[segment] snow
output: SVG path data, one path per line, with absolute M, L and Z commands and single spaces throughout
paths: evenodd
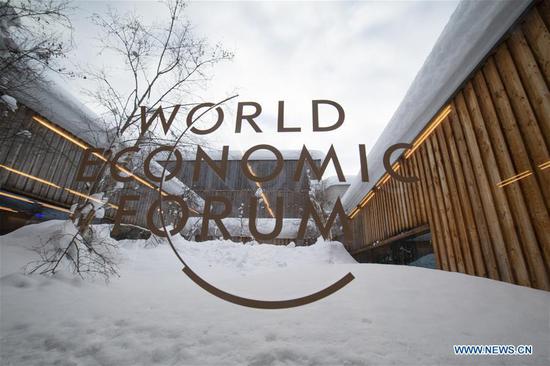
M 62 84 L 44 77 L 33 80 L 26 84 L 24 89 L 18 89 L 11 92 L 17 99 L 20 103 L 30 108 L 52 122 L 68 131 L 92 145 L 96 147 L 101 147 L 108 146 L 107 126 L 102 123 L 100 118 L 76 97 L 69 92 Z
M 249 228 L 249 218 L 229 217 L 222 219 L 223 224 L 231 235 L 237 237 L 241 236 L 248 237 L 252 237 Z M 282 218 L 283 222 L 281 231 L 277 237 L 279 239 L 296 239 L 301 221 L 299 218 Z M 256 228 L 261 233 L 270 233 L 274 228 L 276 221 L 272 218 L 256 218 Z M 202 221 L 202 218 L 198 217 L 190 217 L 182 231 L 187 236 L 189 232 L 194 231 L 196 228 L 200 233 Z M 222 235 L 215 222 L 212 219 L 209 223 L 209 235 Z
M 354 178 L 342 202 L 348 212 L 356 206 L 385 172 L 383 164 L 383 155 L 390 145 L 400 142 L 412 142 L 430 120 L 459 87 L 462 83 L 530 4 L 530 0 L 504 0 L 500 1 L 464 1 L 460 2 L 409 89 L 405 97 L 368 155 L 370 182 L 362 182 L 360 173 Z
M 192 268 L 224 290 L 250 297 L 265 299 L 281 299 L 307 294 L 320 289 L 351 271 L 356 279 L 334 295 L 306 306 L 283 310 L 257 310 L 230 304 L 209 294 L 193 283 L 182 273 L 180 264 L 166 244 L 147 248 L 148 241 L 120 241 L 120 278 L 113 278 L 109 283 L 82 281 L 63 271 L 54 277 L 22 275 L 20 268 L 33 258 L 34 252 L 27 250 L 65 225 L 57 220 L 25 227 L 0 238 L 1 262 L 1 307 L 0 328 L 2 365 L 314 365 L 382 365 L 397 364 L 420 365 L 469 365 L 473 363 L 488 365 L 542 365 L 548 362 L 550 293 L 481 278 L 454 273 L 411 267 L 354 263 L 340 244 L 320 242 L 310 247 L 279 247 L 267 245 L 243 245 L 226 242 L 190 243 L 178 238 L 176 245 L 188 260 Z M 533 344 L 534 356 L 453 356 L 452 344 Z M 107 232 L 109 226 L 103 225 L 101 232 Z
M 28 139 L 32 138 L 32 134 L 29 130 L 23 129 L 16 133 L 16 136 L 23 136 L 23 137 Z
M 196 209 L 203 210 L 204 208 L 204 199 L 203 199 L 175 176 L 168 180 L 164 179 L 162 186 L 162 190 L 172 195 L 186 197 L 191 199 L 191 207 Z M 151 161 L 149 168 L 152 174 L 158 177 L 162 177 L 166 178 L 170 173 L 168 170 L 164 171 L 164 169 L 160 164 L 155 161 Z M 160 183 L 157 184 L 160 186 Z
M 1 96 L 0 95 L 0 100 L 13 112 L 14 112 L 18 109 L 17 100 L 13 97 L 9 95 L 5 94 Z

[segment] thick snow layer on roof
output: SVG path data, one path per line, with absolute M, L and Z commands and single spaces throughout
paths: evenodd
M 120 257 L 119 277 L 113 277 L 109 283 L 85 281 L 67 271 L 64 261 L 55 276 L 24 275 L 25 264 L 41 259 L 35 248 L 42 248 L 62 222 L 52 221 L 24 227 L 0 238 L 0 288 L 2 364 L 27 366 L 63 364 L 84 365 L 262 365 L 323 366 L 346 365 L 541 365 L 548 364 L 550 336 L 548 329 L 550 292 L 462 274 L 408 266 L 355 263 L 340 243 L 320 241 L 311 246 L 240 245 L 226 241 L 190 242 L 174 235 L 175 247 L 192 270 L 217 288 L 234 295 L 263 300 L 282 300 L 305 296 L 322 289 L 351 271 L 355 279 L 348 285 L 329 297 L 302 307 L 278 310 L 258 310 L 231 304 L 209 294 L 182 273 L 182 265 L 165 243 L 152 248 L 152 240 L 125 240 L 115 244 Z M 492 344 L 533 345 L 533 355 L 454 356 L 452 345 Z M 107 234 L 101 240 L 111 240 Z
M 269 160 L 276 160 L 275 155 L 271 152 L 263 149 L 253 152 L 248 161 Z M 301 153 L 301 149 L 299 150 L 279 150 L 284 160 L 298 160 Z M 241 160 L 243 155 L 247 151 L 230 150 L 228 154 L 228 160 Z M 217 149 L 207 149 L 206 152 L 208 156 L 214 160 L 221 160 L 222 156 L 222 151 Z M 325 155 L 322 151 L 316 150 L 308 150 L 311 156 L 315 160 L 320 160 L 324 159 Z M 184 157 L 188 160 L 195 160 L 195 154 L 191 154 L 193 155 Z
M 348 212 L 356 206 L 385 172 L 383 165 L 383 154 L 390 145 L 400 142 L 411 142 L 444 104 L 479 63 L 495 45 L 532 1 L 526 0 L 494 0 L 492 1 L 462 1 L 453 14 L 416 77 L 402 102 L 368 155 L 370 182 L 363 183 L 359 174 L 352 180 L 351 185 L 343 198 L 344 207 Z
M 24 89 L 9 91 L 20 103 L 30 108 L 49 120 L 90 144 L 97 147 L 105 146 L 107 141 L 106 128 L 101 121 L 100 118 L 73 95 L 61 84 L 48 79 L 40 79 L 26 85 Z

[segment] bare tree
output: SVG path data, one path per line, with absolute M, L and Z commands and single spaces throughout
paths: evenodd
M 90 19 L 98 27 L 101 56 L 109 58 L 116 67 L 108 68 L 87 67 L 83 72 L 92 85 L 86 92 L 99 107 L 103 123 L 107 126 L 109 139 L 109 150 L 117 151 L 125 147 L 133 146 L 141 148 L 138 153 L 127 154 L 123 163 L 131 172 L 141 169 L 143 160 L 147 154 L 159 145 L 173 144 L 177 140 L 179 150 L 189 150 L 193 145 L 205 143 L 185 134 L 183 140 L 179 138 L 186 126 L 174 123 L 167 135 L 154 125 L 145 133 L 140 128 L 141 107 L 145 106 L 147 115 L 161 107 L 169 114 L 173 108 L 185 109 L 195 105 L 197 89 L 202 88 L 208 80 L 210 67 L 221 61 L 232 59 L 232 54 L 218 45 L 210 46 L 206 40 L 196 37 L 193 33 L 191 24 L 184 17 L 185 3 L 181 0 L 165 2 L 166 16 L 163 23 L 149 22 L 133 13 L 121 14 L 112 8 L 105 14 L 94 14 Z M 71 218 L 78 226 L 83 233 L 93 218 L 93 211 L 85 209 L 89 202 L 84 202 L 75 208 Z M 89 193 L 105 192 L 107 196 L 116 190 L 116 184 L 106 173 L 90 186 Z M 175 218 L 180 214 L 168 205 L 165 212 Z M 189 197 L 184 198 L 192 198 L 192 192 L 187 192 Z
M 61 270 L 69 270 L 83 278 L 101 276 L 106 282 L 112 275 L 118 275 L 117 268 L 116 253 L 117 247 L 110 238 L 101 238 L 94 230 L 90 228 L 90 232 L 86 235 L 76 232 L 71 228 L 64 227 L 63 229 L 38 246 L 33 249 L 39 255 L 40 259 L 27 264 L 26 270 L 29 274 L 36 273 L 47 275 L 54 275 Z
M 198 38 L 193 34 L 191 25 L 184 17 L 185 3 L 181 0 L 165 2 L 166 15 L 164 23 L 149 22 L 132 13 L 121 14 L 111 9 L 105 14 L 94 14 L 90 19 L 98 27 L 98 39 L 101 45 L 100 53 L 102 57 L 108 57 L 111 67 L 87 66 L 80 74 L 91 84 L 86 92 L 98 107 L 100 114 L 99 124 L 106 127 L 98 133 L 108 136 L 107 150 L 117 151 L 125 147 L 133 146 L 141 149 L 139 153 L 126 155 L 127 160 L 120 162 L 133 172 L 139 171 L 144 157 L 158 145 L 169 144 L 179 141 L 178 150 L 187 149 L 200 142 L 187 136 L 183 139 L 179 138 L 184 129 L 183 125 L 173 124 L 170 133 L 166 135 L 154 125 L 144 134 L 140 129 L 141 106 L 145 106 L 147 115 L 161 106 L 168 114 L 177 103 L 181 111 L 192 106 L 198 89 L 203 87 L 208 79 L 210 67 L 221 61 L 231 59 L 233 55 L 218 45 L 210 46 L 205 39 Z M 98 213 L 105 211 L 108 199 L 123 187 L 111 179 L 108 169 L 104 169 L 98 180 L 88 186 L 88 196 L 93 197 L 73 206 L 71 216 L 74 232 L 62 246 L 49 241 L 37 249 L 41 257 L 30 270 L 36 273 L 56 273 L 62 263 L 69 263 L 75 273 L 89 272 L 100 273 L 107 277 L 116 273 L 114 253 L 109 243 L 94 233 L 93 220 L 99 217 Z M 180 213 L 168 204 L 161 210 L 176 218 Z M 124 189 L 135 189 L 136 182 L 126 182 Z M 183 192 L 192 197 L 190 190 Z M 113 165 L 106 160 L 104 166 Z
M 67 14 L 71 9 L 69 1 L 65 0 L 29 0 L 9 1 L 0 1 L 0 94 L 8 94 L 14 90 L 23 91 L 28 84 L 40 78 L 46 70 L 58 73 L 71 73 L 58 63 L 71 48 L 71 40 L 70 33 L 72 25 Z
M 204 85 L 209 67 L 223 60 L 232 59 L 232 54 L 218 45 L 210 46 L 205 39 L 198 38 L 193 34 L 191 24 L 182 16 L 186 5 L 183 0 L 174 0 L 165 3 L 167 11 L 166 22 L 160 24 L 148 23 L 137 15 L 132 13 L 122 15 L 112 9 L 105 15 L 94 14 L 91 19 L 101 30 L 100 40 L 103 55 L 117 58 L 124 69 L 118 67 L 114 70 L 102 69 L 88 70 L 89 77 L 97 82 L 95 88 L 87 92 L 102 106 L 118 142 L 137 141 L 140 145 L 152 140 L 161 141 L 170 140 L 169 136 L 157 134 L 152 130 L 149 136 L 143 135 L 139 129 L 140 107 L 146 105 L 148 113 L 161 106 L 168 111 L 176 105 L 187 107 L 194 105 L 190 100 L 195 99 L 196 90 Z M 115 83 L 114 72 L 117 79 L 131 82 Z

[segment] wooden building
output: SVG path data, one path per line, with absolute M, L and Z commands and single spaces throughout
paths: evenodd
M 98 117 L 59 85 L 55 82 L 37 81 L 31 86 L 27 86 L 25 91 L 14 92 L 9 96 L 3 96 L 0 105 L 0 234 L 32 222 L 51 219 L 66 219 L 73 204 L 88 199 L 95 200 L 89 194 L 87 183 L 75 181 L 77 168 L 84 151 L 92 147 L 104 148 L 109 146 L 106 126 L 102 126 Z M 146 211 L 159 196 L 158 187 L 144 178 L 143 174 L 136 172 L 130 182 L 125 183 L 123 188 L 110 195 L 106 209 L 105 218 L 109 223 L 114 216 L 120 196 L 124 194 L 137 194 L 141 199 L 128 205 L 129 209 L 135 209 L 140 213 L 134 217 L 124 217 L 124 223 L 146 227 Z M 165 193 L 173 193 L 170 189 L 174 184 L 164 186 Z
M 309 179 L 307 175 L 307 162 L 299 174 L 300 178 L 297 182 L 293 179 L 300 155 L 300 150 L 282 150 L 281 154 L 284 160 L 282 170 L 274 179 L 267 182 L 257 183 L 246 177 L 241 166 L 242 153 L 238 151 L 230 151 L 228 155 L 227 174 L 223 180 L 204 162 L 200 163 L 200 174 L 197 180 L 193 180 L 195 160 L 184 160 L 178 178 L 203 198 L 210 196 L 221 196 L 226 198 L 231 202 L 232 208 L 230 217 L 250 217 L 249 206 L 250 199 L 254 197 L 262 201 L 258 206 L 257 217 L 264 218 L 273 218 L 276 214 L 276 201 L 279 197 L 283 199 L 284 205 L 283 218 L 301 218 L 306 201 L 309 197 Z M 273 154 L 266 151 L 260 150 L 250 156 L 248 167 L 251 173 L 257 176 L 268 176 L 273 172 L 276 165 Z M 320 151 L 309 151 L 315 163 L 319 167 L 324 156 Z M 221 157 L 220 151 L 208 151 L 209 156 L 219 165 Z
M 369 155 L 371 182 L 363 183 L 356 179 L 344 197 L 344 204 L 353 224 L 354 240 L 346 245 L 352 254 L 367 261 L 377 261 L 376 254 L 395 243 L 410 244 L 410 240 L 421 235 L 431 238 L 437 268 L 490 278 L 539 289 L 550 290 L 550 47 L 550 0 L 538 1 L 462 2 L 456 10 L 394 116 Z M 420 178 L 416 183 L 404 183 L 389 176 L 381 165 L 383 153 L 390 145 L 403 142 L 413 144 L 413 148 L 403 151 L 392 163 L 398 174 Z

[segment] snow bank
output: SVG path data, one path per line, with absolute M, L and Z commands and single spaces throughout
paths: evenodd
M 351 181 L 351 185 L 341 201 L 348 212 L 356 206 L 385 172 L 383 164 L 383 155 L 390 145 L 400 142 L 411 142 L 450 97 L 514 22 L 523 12 L 532 1 L 526 0 L 503 0 L 499 1 L 464 1 L 460 2 L 409 89 L 405 97 L 368 155 L 370 182 L 363 183 L 359 174 Z
M 287 246 L 253 243 L 249 244 L 236 243 L 231 241 L 208 241 L 199 243 L 186 241 L 180 237 L 175 237 L 178 252 L 188 261 L 191 269 L 206 273 L 213 267 L 218 271 L 225 271 L 236 274 L 245 275 L 271 271 L 291 267 L 299 268 L 309 265 L 342 264 L 352 264 L 357 263 L 339 242 L 324 241 L 321 237 L 314 245 L 297 247 L 292 245 Z
M 548 362 L 550 293 L 486 279 L 459 274 L 413 267 L 355 264 L 342 257 L 338 245 L 320 242 L 309 248 L 293 248 L 258 245 L 245 246 L 224 242 L 190 243 L 178 240 L 178 249 L 206 271 L 215 285 L 240 295 L 264 299 L 281 299 L 308 294 L 329 284 L 350 271 L 356 279 L 332 296 L 306 306 L 287 310 L 256 310 L 231 304 L 210 295 L 189 280 L 181 271 L 181 266 L 166 244 L 147 249 L 144 241 L 121 241 L 121 251 L 125 259 L 120 268 L 121 277 L 107 284 L 72 281 L 67 274 L 54 278 L 21 275 L 15 262 L 30 259 L 33 253 L 25 249 L 57 228 L 61 222 L 50 222 L 26 227 L 0 238 L 1 365 L 341 365 L 386 365 L 395 364 L 418 365 L 542 365 Z M 534 356 L 453 356 L 452 344 L 533 344 Z M 236 272 L 232 277 L 226 269 Z

